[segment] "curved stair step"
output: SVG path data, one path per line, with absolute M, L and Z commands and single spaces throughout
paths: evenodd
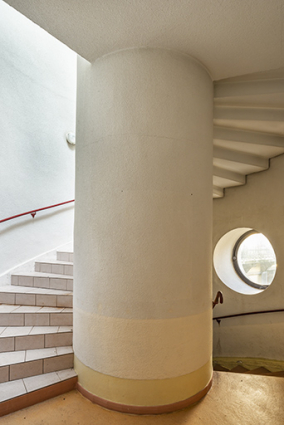
M 53 289 L 19 286 L 8 285 L 0 287 L 0 304 L 21 305 L 35 306 L 58 307 L 66 307 L 71 308 L 73 304 L 73 295 L 72 291 L 65 291 Z
M 239 365 L 235 367 L 230 370 L 230 372 L 237 373 L 245 373 L 250 371 L 246 368 L 240 365 Z
M 77 375 L 73 368 L 71 368 L 49 373 L 21 379 L 0 384 L 0 417 L 35 404 L 64 393 L 70 391 L 76 387 L 77 379 Z
M 73 336 L 72 327 L 51 327 L 53 326 L 45 327 L 39 327 L 36 326 L 32 327 L 7 327 L 0 330 L 0 353 L 33 349 L 39 349 L 66 346 L 72 346 Z
M 266 375 L 272 372 L 269 371 L 269 370 L 264 367 L 260 367 L 252 370 L 248 370 L 250 371 L 246 372 L 247 374 L 262 375 Z
M 26 326 L 72 326 L 73 322 L 73 310 L 69 308 L 41 307 L 37 306 L 24 306 L 8 305 L 2 304 L 0 307 L 0 327 L 17 326 L 17 327 Z
M 270 370 L 264 367 L 259 367 L 251 370 L 239 365 L 231 369 L 224 367 L 218 363 L 214 363 L 213 367 L 214 371 L 225 372 L 240 373 L 256 375 L 268 376 L 279 377 L 284 377 L 284 371 L 271 372 Z
M 214 367 L 214 371 L 230 372 L 230 371 L 229 369 L 222 366 L 218 364 L 215 364 Z
M 17 351 L 2 353 L 0 353 L 0 383 L 31 377 L 32 376 L 55 372 L 59 370 L 73 368 L 74 356 L 73 349 L 70 345 L 66 347 L 58 347 L 30 350 Z
M 50 275 L 49 273 L 31 272 L 18 272 L 20 273 L 15 273 L 11 275 L 11 284 L 17 286 L 22 286 L 42 288 L 63 290 L 68 291 L 73 291 L 73 276 L 63 275 L 58 274 Z
M 271 372 L 267 374 L 267 376 L 280 377 L 284 377 L 284 371 L 279 371 L 277 372 Z
M 73 259 L 74 255 L 73 252 L 69 251 L 57 251 L 57 260 L 60 261 L 64 261 L 73 263 L 74 257 Z
M 35 264 L 35 271 L 38 272 L 54 274 L 73 276 L 73 263 L 71 262 L 63 261 L 59 261 L 53 260 L 55 261 L 36 261 Z

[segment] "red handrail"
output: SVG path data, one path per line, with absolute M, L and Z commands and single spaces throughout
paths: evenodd
M 67 201 L 57 204 L 56 204 L 49 206 L 33 210 L 26 212 L 13 216 L 0 220 L 0 223 L 22 216 L 26 215 L 31 214 L 33 218 L 35 218 L 34 217 L 38 211 L 40 211 L 56 207 L 76 201 L 74 200 L 69 200 L 71 201 Z
M 214 308 L 220 301 L 220 304 L 223 304 L 223 293 L 220 291 L 218 291 L 214 300 L 212 303 L 212 307 L 214 310 Z
M 216 320 L 219 324 L 222 319 L 245 316 L 250 315 L 262 314 L 273 313 L 284 312 L 284 309 L 277 309 L 273 310 L 269 310 L 250 312 L 241 313 L 229 315 L 224 316 L 214 317 L 213 316 L 213 320 Z

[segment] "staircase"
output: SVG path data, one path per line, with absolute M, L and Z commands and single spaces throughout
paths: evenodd
M 244 185 L 247 180 L 247 175 L 269 169 L 269 159 L 284 153 L 284 69 L 258 73 L 222 80 L 216 81 L 214 85 L 214 122 L 213 145 L 213 198 L 220 198 L 224 196 L 224 190 L 230 187 Z
M 73 252 L 57 252 L 57 261 L 39 261 L 35 263 L 35 271 L 31 273 L 16 273 L 11 276 L 11 285 L 1 286 L 0 291 L 0 416 L 4 415 L 71 390 L 76 386 L 77 376 L 73 368 L 72 328 L 73 320 L 72 304 L 73 298 L 72 290 L 73 282 Z
M 223 372 L 239 373 L 246 374 L 260 375 L 267 376 L 280 377 L 284 377 L 284 371 L 282 370 L 274 371 L 274 372 L 263 366 L 251 368 L 245 367 L 241 364 L 242 362 L 232 367 L 226 367 L 221 364 L 217 362 L 213 362 L 213 367 L 214 371 Z

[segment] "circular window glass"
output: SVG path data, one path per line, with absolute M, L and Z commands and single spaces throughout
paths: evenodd
M 243 281 L 253 287 L 260 289 L 266 289 L 273 281 L 276 271 L 277 264 L 276 261 L 276 257 L 272 246 L 267 238 L 262 234 L 252 230 L 243 234 L 237 241 L 233 251 L 233 263 L 236 271 Z

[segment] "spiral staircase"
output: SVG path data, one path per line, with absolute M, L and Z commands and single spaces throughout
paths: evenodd
M 11 285 L 0 287 L 0 416 L 22 408 L 70 390 L 76 386 L 77 376 L 73 369 L 72 328 L 72 316 L 73 256 L 72 252 L 58 252 L 55 261 L 37 261 L 33 273 L 16 273 L 11 276 Z M 222 80 L 215 82 L 214 112 L 213 161 L 213 198 L 222 198 L 228 188 L 246 184 L 250 174 L 268 170 L 270 159 L 284 153 L 284 69 Z M 283 376 L 283 371 L 274 373 L 262 367 L 255 368 L 250 370 L 240 365 L 230 369 L 216 363 L 213 368 L 217 371 L 231 371 L 237 373 L 263 374 L 273 376 Z
M 217 81 L 214 88 L 214 122 L 213 145 L 213 198 L 222 198 L 227 188 L 246 184 L 249 175 L 269 169 L 270 159 L 284 153 L 284 69 L 270 71 Z

